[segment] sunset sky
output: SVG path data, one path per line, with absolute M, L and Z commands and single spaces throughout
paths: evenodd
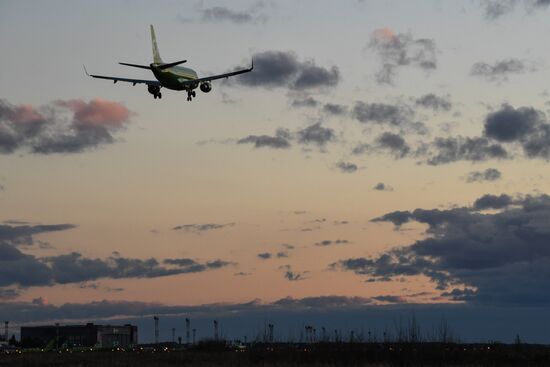
M 205 319 L 237 309 L 242 317 L 260 312 L 265 319 L 292 312 L 323 314 L 328 323 L 357 312 L 388 312 L 389 324 L 397 310 L 425 312 L 426 323 L 437 322 L 448 306 L 449 316 L 467 312 L 473 324 L 493 309 L 514 320 L 523 329 L 464 332 L 470 340 L 512 339 L 517 331 L 534 341 L 550 342 L 538 318 L 550 306 L 550 207 L 548 161 L 550 154 L 550 50 L 544 42 L 550 32 L 548 0 L 492 0 L 200 1 L 6 1 L 0 1 L 0 274 L 0 317 L 19 325 L 30 322 L 83 321 L 125 317 L 148 320 L 151 314 L 184 315 L 196 311 Z M 254 64 L 254 72 L 214 83 L 212 92 L 187 102 L 185 92 L 163 90 L 163 99 L 156 101 L 144 86 L 87 78 L 82 65 L 91 73 L 132 78 L 155 79 L 150 71 L 120 66 L 118 62 L 149 64 L 152 58 L 149 24 L 154 24 L 160 53 L 165 62 L 183 60 L 202 77 Z M 430 306 L 439 311 L 430 321 Z

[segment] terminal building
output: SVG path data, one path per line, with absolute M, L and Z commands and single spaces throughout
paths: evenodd
M 21 342 L 24 347 L 46 348 L 53 349 L 61 347 L 88 347 L 111 348 L 115 347 L 128 348 L 137 345 L 138 341 L 138 337 L 137 326 L 127 324 L 119 326 L 111 325 L 96 325 L 92 323 L 88 323 L 84 325 L 64 325 L 21 327 Z

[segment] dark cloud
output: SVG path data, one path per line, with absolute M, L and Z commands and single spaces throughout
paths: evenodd
M 62 224 L 46 225 L 42 224 L 32 225 L 27 224 L 23 225 L 0 225 L 0 242 L 6 243 L 14 246 L 23 245 L 29 246 L 35 243 L 33 236 L 43 233 L 63 231 L 75 228 L 76 226 L 72 224 Z
M 357 101 L 354 106 L 351 113 L 352 117 L 360 122 L 365 123 L 373 122 L 379 124 L 387 124 L 395 126 L 402 126 L 411 123 L 415 112 L 406 105 L 395 105 L 379 103 L 366 103 L 361 101 Z
M 311 144 L 316 145 L 320 148 L 324 148 L 328 143 L 336 140 L 336 135 L 333 129 L 323 127 L 320 122 L 319 122 L 293 132 L 286 129 L 278 128 L 274 136 L 264 135 L 250 135 L 244 138 L 237 140 L 237 144 L 253 144 L 255 148 L 260 148 L 262 147 L 276 149 L 285 149 L 291 147 L 291 142 L 295 140 L 298 144 L 309 145 Z
M 322 126 L 320 122 L 311 125 L 303 129 L 297 131 L 296 134 L 298 142 L 304 144 L 312 144 L 316 145 L 320 147 L 324 147 L 328 143 L 336 140 L 336 136 L 334 130 L 330 128 L 326 128 Z
M 502 16 L 511 12 L 515 9 L 518 4 L 522 3 L 528 12 L 531 12 L 540 9 L 545 9 L 550 3 L 550 1 L 546 0 L 481 0 L 481 4 L 484 9 L 486 18 L 490 20 L 494 20 Z
M 288 258 L 289 256 L 288 252 L 284 251 L 280 251 L 276 253 L 276 257 L 279 258 Z
M 264 260 L 270 259 L 272 256 L 272 254 L 268 252 L 263 252 L 265 253 L 261 253 L 257 254 L 257 257 Z
M 349 221 L 345 220 L 336 220 L 332 223 L 334 223 L 334 225 L 344 225 L 349 224 Z
M 81 283 L 106 278 L 116 279 L 123 278 L 153 278 L 181 274 L 201 272 L 220 268 L 232 264 L 226 261 L 218 260 L 200 263 L 192 259 L 166 259 L 161 262 L 154 258 L 144 259 L 126 258 L 115 254 L 105 259 L 95 258 L 88 258 L 77 252 L 47 257 L 39 257 L 23 253 L 15 247 L 5 243 L 0 242 L 0 287 L 18 286 L 22 287 L 37 286 L 47 286 L 59 284 Z
M 550 219 L 550 197 L 546 195 L 516 197 L 487 195 L 475 201 L 474 206 L 443 210 L 433 209 L 389 213 L 373 221 L 392 221 L 396 226 L 413 220 L 427 225 L 426 238 L 417 241 L 410 245 L 393 249 L 373 258 L 350 258 L 332 264 L 332 268 L 347 270 L 376 279 L 423 275 L 433 281 L 444 296 L 480 303 L 500 304 L 549 305 L 550 299 L 547 289 L 550 285 L 550 233 L 547 224 Z M 492 208 L 490 213 L 478 211 Z
M 373 187 L 373 190 L 380 191 L 393 191 L 393 188 L 384 183 L 380 182 Z
M 429 93 L 419 98 L 415 101 L 415 105 L 431 109 L 437 112 L 442 111 L 446 112 L 451 110 L 452 106 L 449 96 L 438 96 L 432 93 Z
M 235 226 L 235 223 L 218 224 L 212 223 L 208 223 L 204 224 L 186 224 L 177 226 L 171 229 L 190 233 L 201 234 L 208 231 L 216 230 Z
M 312 107 L 310 108 L 316 107 L 319 103 L 317 100 L 311 97 L 306 97 L 304 98 L 295 99 L 291 102 L 292 107 L 298 107 L 296 108 L 303 107 Z
M 308 272 L 298 272 L 294 271 L 290 265 L 284 265 L 279 268 L 279 269 L 284 270 L 284 278 L 288 280 L 289 281 L 300 281 L 306 279 L 306 274 L 307 276 Z
M 279 128 L 276 132 L 275 136 L 263 135 L 250 135 L 237 141 L 237 144 L 254 144 L 254 148 L 260 148 L 265 147 L 277 149 L 285 149 L 291 146 L 290 142 L 291 136 L 289 131 L 285 129 Z
M 252 275 L 252 273 L 246 272 L 239 272 L 232 274 L 235 276 L 248 276 Z
M 381 84 L 393 84 L 396 76 L 398 68 L 406 66 L 419 68 L 425 71 L 430 71 L 436 69 L 437 65 L 437 48 L 434 40 L 430 39 L 414 39 L 411 34 L 396 34 L 391 29 L 383 28 L 375 31 L 371 37 L 369 47 L 377 52 L 382 62 L 382 67 L 376 76 L 377 82 Z
M 436 138 L 428 149 L 426 162 L 430 165 L 440 165 L 464 160 L 476 162 L 485 161 L 489 159 L 505 159 L 509 157 L 508 153 L 503 146 L 497 143 L 492 143 L 489 139 L 482 137 L 469 137 L 455 136 L 457 137 L 440 138 Z
M 499 110 L 488 114 L 485 120 L 484 135 L 499 142 L 506 143 L 516 142 L 520 144 L 528 158 L 537 158 L 550 159 L 550 126 L 544 113 L 531 107 L 520 107 L 516 109 L 508 104 L 504 104 Z
M 396 158 L 402 158 L 406 156 L 410 152 L 410 148 L 404 139 L 400 135 L 388 132 L 384 132 L 379 136 L 377 138 L 377 148 L 384 150 L 388 150 Z
M 200 10 L 201 17 L 201 21 L 206 22 L 229 22 L 237 24 L 242 24 L 263 22 L 266 20 L 265 16 L 259 15 L 252 11 L 236 11 L 225 7 L 219 6 Z
M 325 247 L 333 245 L 347 244 L 351 243 L 347 240 L 338 239 L 336 240 L 325 240 L 315 243 L 315 246 Z
M 505 194 L 497 195 L 487 194 L 477 199 L 474 203 L 473 208 L 477 210 L 500 209 L 505 208 L 513 204 L 513 198 L 510 196 Z
M 358 170 L 358 166 L 356 164 L 348 162 L 340 161 L 336 163 L 336 168 L 338 168 L 341 172 L 346 173 L 353 173 L 357 171 Z
M 482 4 L 485 9 L 485 14 L 486 18 L 492 20 L 497 18 L 513 10 L 517 4 L 518 0 L 482 0 Z
M 491 182 L 499 180 L 502 176 L 501 172 L 497 169 L 491 168 L 489 168 L 484 171 L 474 171 L 469 173 L 466 179 L 466 182 L 470 183 L 477 182 L 484 182 L 486 181 Z
M 491 81 L 502 82 L 507 80 L 510 74 L 519 74 L 536 71 L 534 66 L 530 66 L 524 61 L 514 58 L 510 58 L 500 61 L 496 61 L 493 65 L 482 62 L 475 63 L 471 68 L 470 75 Z
M 343 105 L 339 104 L 336 104 L 328 103 L 323 106 L 323 112 L 324 112 L 328 114 L 338 116 L 342 116 L 347 114 L 347 107 Z
M 340 80 L 340 73 L 337 67 L 326 68 L 317 66 L 313 60 L 299 61 L 297 56 L 292 52 L 270 51 L 253 54 L 254 64 L 254 72 L 244 74 L 235 78 L 234 82 L 245 86 L 270 88 L 284 87 L 298 91 L 302 91 L 323 89 L 336 86 Z
M 4 100 L 0 99 L 0 153 L 9 154 L 21 150 L 37 154 L 68 153 L 77 153 L 92 149 L 115 142 L 114 134 L 125 128 L 129 121 L 131 113 L 126 107 L 119 103 L 101 99 L 94 99 L 89 102 L 81 100 L 66 100 L 53 102 L 48 105 L 37 108 L 30 105 L 12 105 Z

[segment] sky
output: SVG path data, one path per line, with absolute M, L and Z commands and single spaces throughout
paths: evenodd
M 513 340 L 517 333 L 532 342 L 550 342 L 545 314 L 550 304 L 550 187 L 547 170 L 550 151 L 549 50 L 540 39 L 550 31 L 548 1 L 541 0 L 289 1 L 58 1 L 42 2 L 6 0 L 0 4 L 0 132 L 0 318 L 11 320 L 14 334 L 20 324 L 37 323 L 130 320 L 150 329 L 154 313 L 178 323 L 189 314 L 206 325 L 215 317 L 226 319 L 226 336 L 254 335 L 268 320 L 278 320 L 280 337 L 299 334 L 298 318 L 347 330 L 361 321 L 361 327 L 383 329 L 416 311 L 428 330 L 447 317 L 464 340 Z M 88 78 L 84 72 L 130 78 L 154 79 L 150 71 L 122 66 L 117 62 L 148 64 L 152 59 L 149 24 L 154 24 L 160 53 L 165 62 L 183 60 L 202 77 L 254 65 L 254 72 L 212 83 L 213 89 L 188 102 L 185 93 L 163 89 L 163 99 L 154 99 L 144 86 Z M 153 337 L 144 331 L 144 342 Z

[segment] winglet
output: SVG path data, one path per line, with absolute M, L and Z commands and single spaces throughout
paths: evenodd
M 252 56 L 251 62 L 251 66 L 250 70 L 253 70 L 254 68 L 254 61 Z
M 90 74 L 88 73 L 86 68 L 84 64 L 83 63 L 83 67 L 85 72 L 87 76 L 90 76 Z

